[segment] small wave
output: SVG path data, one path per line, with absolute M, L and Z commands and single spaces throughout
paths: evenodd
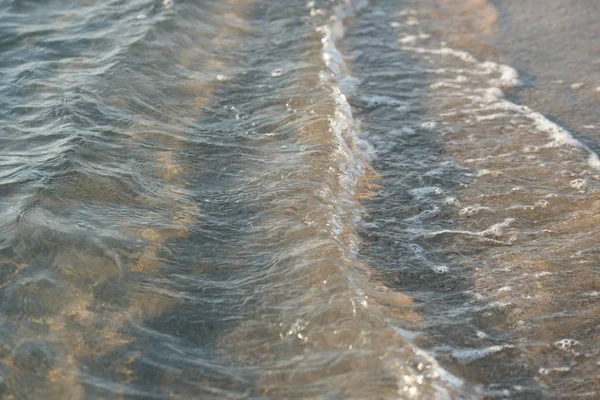
M 418 42 L 428 40 L 431 35 L 423 34 L 405 36 L 399 39 L 404 50 L 423 55 L 431 55 L 454 58 L 468 64 L 471 68 L 455 68 L 451 69 L 443 68 L 437 70 L 438 73 L 445 74 L 450 72 L 457 75 L 456 83 L 443 81 L 434 83 L 432 88 L 444 88 L 461 92 L 466 91 L 475 93 L 477 89 L 468 90 L 469 79 L 464 76 L 472 75 L 489 78 L 486 83 L 489 87 L 484 89 L 480 94 L 473 96 L 473 100 L 482 100 L 486 106 L 480 106 L 478 111 L 491 110 L 499 110 L 512 112 L 522 115 L 531 121 L 538 131 L 546 133 L 552 141 L 546 145 L 550 147 L 559 146 L 569 146 L 580 149 L 588 155 L 588 165 L 596 170 L 600 169 L 600 159 L 597 153 L 580 141 L 575 138 L 571 132 L 550 120 L 542 114 L 524 105 L 519 105 L 506 99 L 504 90 L 517 87 L 521 85 L 519 74 L 513 67 L 490 61 L 480 61 L 473 55 L 467 51 L 454 49 L 443 45 L 438 48 L 420 47 Z M 493 119 L 493 115 L 483 116 L 477 115 L 478 120 Z
M 334 7 L 328 20 L 316 29 L 322 36 L 322 59 L 327 69 L 327 74 L 321 74 L 322 82 L 331 86 L 331 91 L 336 103 L 336 111 L 330 126 L 338 140 L 340 148 L 344 149 L 345 158 L 344 175 L 351 178 L 344 183 L 344 189 L 340 196 L 346 199 L 340 203 L 353 204 L 355 217 L 350 224 L 356 225 L 362 212 L 355 212 L 363 207 L 356 201 L 350 201 L 362 177 L 367 176 L 372 168 L 370 162 L 375 157 L 372 145 L 363 136 L 355 119 L 348 99 L 354 92 L 358 80 L 353 77 L 343 55 L 338 47 L 338 42 L 344 38 L 346 32 L 345 21 L 358 16 L 368 5 L 368 1 L 359 1 L 345 0 Z M 401 365 L 408 361 L 403 357 L 392 360 L 392 368 L 397 369 L 399 393 L 402 397 L 415 398 L 431 396 L 438 398 L 448 398 L 458 391 L 470 392 L 462 380 L 445 371 L 431 355 L 420 349 L 412 341 L 403 345 L 423 362 L 417 371 L 407 370 Z M 369 308 L 370 318 L 383 318 L 377 314 L 385 313 L 384 308 L 395 308 L 412 301 L 409 297 L 390 290 L 384 291 L 374 290 L 363 276 L 354 277 L 346 275 L 358 299 L 357 303 Z M 403 102 L 388 96 L 361 93 L 358 102 L 359 106 L 367 108 L 376 108 L 382 106 L 404 106 Z M 443 195 L 443 190 L 436 187 L 425 187 L 412 190 L 410 194 L 423 201 L 429 197 Z M 444 273 L 448 270 L 446 266 L 432 265 L 432 269 L 437 273 Z M 439 211 L 429 210 L 414 218 L 428 218 Z M 353 232 L 350 248 L 356 247 L 358 239 Z M 310 2 L 311 15 L 322 15 Z M 434 126 L 424 125 L 421 129 L 433 129 Z M 351 250 L 350 254 L 356 258 L 356 250 Z M 421 368 L 428 371 L 420 376 Z M 432 387 L 427 390 L 424 385 Z

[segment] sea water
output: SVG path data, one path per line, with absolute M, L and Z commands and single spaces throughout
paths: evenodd
M 536 2 L 470 0 L 202 1 L 15 1 L 0 1 L 0 391 L 6 399 L 386 399 L 597 398 L 598 354 L 600 167 L 598 156 L 598 54 L 594 55 L 596 3 L 549 1 L 546 17 L 555 39 L 544 36 Z

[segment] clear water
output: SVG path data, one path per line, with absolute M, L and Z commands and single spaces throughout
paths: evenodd
M 558 64 L 553 76 L 531 66 L 518 39 L 530 33 L 515 21 L 533 13 L 530 2 L 517 6 L 507 1 L 261 1 L 74 1 L 0 1 L 0 390 L 6 399 L 381 399 L 598 398 L 598 262 L 600 163 L 596 151 L 594 71 L 581 76 Z M 569 7 L 553 0 L 556 16 L 571 12 L 574 20 L 599 13 L 595 3 Z M 589 67 L 595 56 L 573 51 Z M 576 81 L 557 83 L 556 75 Z

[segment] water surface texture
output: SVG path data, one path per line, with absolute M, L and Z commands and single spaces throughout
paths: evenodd
M 0 397 L 8 399 L 525 399 L 600 398 L 600 275 L 600 158 L 598 23 L 600 10 L 596 1 L 547 1 L 543 12 L 536 1 L 437 0 L 307 1 L 229 0 L 37 1 L 0 0 Z

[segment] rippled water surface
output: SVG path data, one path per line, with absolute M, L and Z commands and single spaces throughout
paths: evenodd
M 600 179 L 598 102 L 600 98 L 597 40 L 599 9 L 595 1 L 548 1 L 545 17 L 556 40 L 543 35 L 534 1 L 439 0 L 305 1 L 228 0 L 39 1 L 0 0 L 0 390 L 5 399 L 392 399 L 600 398 L 599 298 Z

